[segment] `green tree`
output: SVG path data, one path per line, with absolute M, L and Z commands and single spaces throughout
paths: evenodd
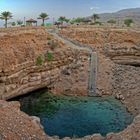
M 93 14 L 93 19 L 95 23 L 97 20 L 97 19 L 101 19 L 100 18 L 98 14 Z
M 111 24 L 113 26 L 115 23 L 116 25 L 116 20 L 112 19 L 108 20 L 107 23 Z
M 17 21 L 17 25 L 21 26 L 22 24 L 23 26 L 23 21 L 19 20 Z
M 124 23 L 127 27 L 130 27 L 132 23 L 134 23 L 132 19 L 126 19 L 125 18 Z
M 5 27 L 6 28 L 7 28 L 7 24 L 8 20 L 10 20 L 12 17 L 12 13 L 8 11 L 4 11 L 6 12 L 2 12 L 0 16 L 0 19 L 5 20 L 5 25 L 4 23 Z
M 69 21 L 71 20 L 66 18 L 65 21 L 67 23 L 71 22 Z
M 60 16 L 58 19 L 58 20 L 62 25 L 64 21 L 65 23 L 66 21 L 66 17 L 64 16 Z
M 84 18 L 80 17 L 73 19 L 70 21 L 71 24 L 84 22 Z
M 84 21 L 84 18 L 80 17 L 76 18 L 75 21 L 76 23 L 80 23 Z
M 49 18 L 48 14 L 46 13 L 41 13 L 38 18 L 39 19 L 43 20 L 42 21 L 42 25 L 44 26 L 45 24 L 45 20 L 48 20 Z
M 16 23 L 14 22 L 11 23 L 12 26 L 16 26 Z

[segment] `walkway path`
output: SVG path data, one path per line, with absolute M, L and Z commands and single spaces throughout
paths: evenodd
M 73 43 L 67 39 L 64 38 L 57 34 L 57 31 L 51 30 L 47 30 L 49 33 L 50 34 L 52 35 L 57 39 L 61 41 L 68 46 L 74 48 L 82 50 L 86 50 L 92 52 L 92 49 L 86 47 L 82 47 L 77 45 Z
M 97 84 L 96 86 L 97 76 L 97 60 L 98 62 L 97 57 L 97 53 L 96 52 L 92 52 L 91 54 L 90 65 L 90 71 L 89 78 L 89 82 L 88 86 L 89 84 L 88 90 L 89 88 L 89 95 L 92 96 L 97 96 L 96 90 Z
M 97 96 L 96 92 L 96 88 L 97 74 L 97 53 L 95 52 L 93 52 L 92 48 L 88 47 L 82 46 L 71 41 L 65 38 L 64 38 L 57 34 L 57 31 L 53 30 L 48 30 L 46 31 L 50 33 L 49 34 L 53 35 L 56 39 L 62 41 L 65 45 L 75 49 L 85 50 L 89 51 L 91 55 L 90 56 L 90 60 L 89 58 L 90 62 L 89 61 L 90 65 L 90 69 L 89 78 L 88 88 L 89 92 L 89 96 Z

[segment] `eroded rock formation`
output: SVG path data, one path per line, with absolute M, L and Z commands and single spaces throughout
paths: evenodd
M 98 72 L 97 87 L 100 95 L 113 95 L 117 98 L 121 100 L 125 103 L 129 110 L 136 114 L 140 112 L 140 101 L 139 103 L 140 97 L 140 63 L 140 32 L 132 30 L 120 29 L 97 28 L 91 28 L 89 27 L 85 28 L 81 28 L 80 26 L 76 28 L 73 27 L 61 30 L 59 33 L 62 36 L 72 41 L 77 44 L 85 46 L 90 47 L 95 51 L 98 53 Z
M 18 96 L 18 95 L 22 95 L 34 90 L 45 87 L 51 88 L 56 93 L 65 93 L 65 91 L 70 90 L 75 93 L 79 91 L 78 87 L 74 88 L 73 84 L 77 83 L 77 85 L 83 83 L 84 91 L 80 89 L 82 93 L 80 94 L 86 94 L 86 90 L 87 88 L 85 82 L 86 78 L 84 82 L 80 82 L 80 78 L 82 77 L 78 75 L 83 73 L 82 72 L 78 73 L 76 78 L 76 71 L 83 68 L 82 61 L 86 61 L 89 58 L 84 56 L 88 56 L 88 52 L 75 49 L 71 49 L 70 47 L 66 47 L 63 42 L 56 40 L 50 35 L 45 31 L 45 28 L 25 28 L 21 29 L 21 32 L 18 28 L 10 32 L 10 30 L 0 32 L 1 37 L 0 38 L 0 96 L 1 99 L 7 99 Z M 65 80 L 65 82 L 61 82 L 62 80 L 69 72 L 69 80 Z M 74 79 L 71 74 L 75 76 Z M 58 83 L 62 83 L 60 84 L 57 86 Z M 19 31 L 17 34 L 18 29 Z M 65 84 L 66 86 L 62 85 Z
M 66 46 L 63 42 L 53 38 L 53 37 L 46 32 L 44 28 L 16 28 L 14 29 L 0 30 L 0 99 L 7 99 L 18 96 L 43 87 L 48 87 L 55 93 L 62 93 L 76 95 L 86 95 L 87 93 L 88 73 L 89 53 L 90 52 Z M 140 71 L 139 64 L 140 54 L 139 56 L 140 33 L 136 32 L 120 30 L 92 29 L 94 30 L 88 29 L 78 28 L 76 29 L 70 29 L 62 30 L 60 34 L 65 37 L 81 45 L 87 45 L 93 48 L 98 54 L 98 76 L 97 83 L 98 93 L 101 95 L 113 95 L 118 98 L 121 99 L 131 112 L 135 114 L 140 114 L 140 85 L 139 87 L 140 79 Z M 40 125 L 33 119 L 19 110 L 19 103 L 9 103 L 5 101 L 0 101 L 0 139 L 7 140 L 14 138 L 14 140 L 22 139 L 45 140 L 58 140 L 58 137 L 51 138 L 45 135 Z M 79 139 L 88 140 L 139 140 L 140 136 L 140 117 L 138 115 L 130 126 L 122 132 L 115 134 L 110 134 L 105 138 L 99 135 L 89 136 Z M 70 140 L 70 138 L 65 138 L 65 140 Z
M 24 113 L 20 111 L 20 104 L 17 102 L 11 102 L 9 103 L 5 101 L 2 101 L 0 100 L 0 135 L 0 139 L 3 140 L 20 140 L 24 139 L 29 140 L 47 140 L 47 137 L 43 130 L 35 120 L 31 117 L 30 117 Z

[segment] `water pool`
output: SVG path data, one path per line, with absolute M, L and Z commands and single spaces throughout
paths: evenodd
M 44 127 L 45 132 L 50 136 L 54 136 L 56 135 L 60 137 L 60 138 L 67 137 L 82 137 L 87 135 L 91 135 L 96 133 L 100 133 L 104 136 L 108 133 L 113 132 L 117 132 L 121 131 L 127 127 L 133 120 L 133 115 L 127 112 L 126 108 L 117 100 L 112 97 L 103 98 L 95 97 L 81 97 L 53 96 L 52 94 L 48 94 L 47 92 L 43 90 L 44 91 L 38 91 L 38 93 L 33 93 L 29 95 L 24 97 L 20 97 L 19 101 L 21 102 L 21 109 L 28 114 L 32 116 L 37 116 L 41 119 L 41 123 Z

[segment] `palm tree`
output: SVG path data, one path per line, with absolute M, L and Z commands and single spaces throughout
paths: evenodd
M 38 18 L 38 19 L 42 19 L 42 24 L 44 27 L 45 23 L 45 20 L 49 19 L 48 14 L 46 13 L 41 13 Z
M 97 20 L 98 19 L 100 18 L 98 14 L 93 14 L 94 24 Z
M 7 28 L 7 21 L 12 18 L 12 13 L 8 11 L 4 11 L 6 12 L 2 12 L 0 16 L 0 19 L 5 20 L 5 28 Z
M 64 24 L 62 23 L 66 21 L 66 17 L 64 16 L 60 16 L 58 19 L 58 21 L 62 24 Z
M 71 20 L 66 18 L 65 21 L 67 23 L 71 22 L 69 21 Z
M 22 26 L 23 25 L 23 21 L 19 20 L 17 20 L 17 25 Z

